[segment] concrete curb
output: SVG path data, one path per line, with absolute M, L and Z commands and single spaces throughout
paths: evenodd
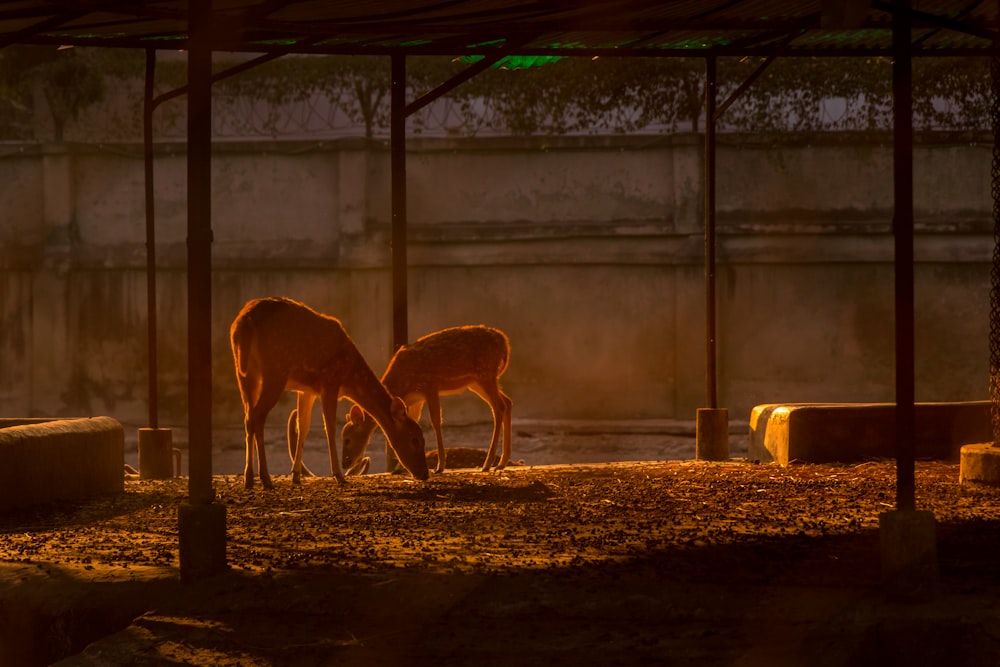
M 0 504 L 0 509 L 8 509 L 61 500 L 81 498 L 124 491 L 124 431 L 122 425 L 111 417 L 48 420 L 0 419 Z
M 812 463 L 849 462 L 875 458 L 895 458 L 895 403 L 793 403 L 757 405 L 751 412 L 748 459 L 764 462 L 775 461 L 782 465 L 797 461 Z M 916 403 L 915 454 L 917 458 L 941 460 L 957 460 L 961 446 L 991 439 L 990 401 Z

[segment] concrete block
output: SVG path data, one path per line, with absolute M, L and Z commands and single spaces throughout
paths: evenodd
M 751 410 L 748 458 L 765 462 L 775 461 L 784 466 L 795 461 L 814 463 L 849 462 L 878 458 L 894 458 L 896 454 L 895 403 L 792 403 L 758 405 Z M 989 401 L 916 403 L 915 456 L 920 459 L 957 460 L 963 445 L 992 439 Z
M 174 449 L 172 445 L 172 429 L 139 428 L 138 435 L 139 472 L 142 479 L 166 479 L 174 476 Z
M 179 545 L 179 555 L 181 580 L 185 582 L 195 582 L 225 572 L 228 568 L 226 557 L 226 506 L 217 503 L 197 504 L 184 503 L 178 507 Z
M 992 442 L 965 445 L 961 448 L 960 459 L 960 483 L 972 482 L 996 486 L 1000 486 L 1000 447 L 995 447 Z
M 68 499 L 76 499 L 124 491 L 124 430 L 120 423 L 109 417 L 51 420 L 0 420 L 0 510 Z
M 729 433 L 728 410 L 724 408 L 701 408 L 696 410 L 696 458 L 700 460 L 719 461 L 726 461 L 730 459 L 729 446 Z
M 888 598 L 899 601 L 916 602 L 931 600 L 937 592 L 939 581 L 939 570 L 936 537 L 936 523 L 933 513 L 928 511 L 891 511 L 879 515 L 882 575 Z

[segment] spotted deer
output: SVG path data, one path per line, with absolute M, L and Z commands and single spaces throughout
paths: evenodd
M 498 329 L 478 325 L 450 328 L 429 334 L 399 349 L 390 361 L 381 380 L 388 390 L 405 401 L 409 417 L 418 422 L 425 402 L 436 435 L 438 460 L 435 472 L 444 472 L 446 459 L 441 427 L 442 422 L 440 396 L 470 390 L 483 399 L 491 408 L 494 420 L 492 439 L 482 470 L 487 472 L 495 462 L 498 469 L 505 467 L 511 458 L 511 428 L 512 400 L 502 391 L 499 380 L 509 363 L 510 347 L 508 337 Z M 349 413 L 342 434 L 344 467 L 349 469 L 360 464 L 376 424 L 360 407 L 354 405 Z M 496 456 L 502 430 L 502 451 L 498 462 Z
M 303 446 L 314 402 L 319 397 L 327 437 L 332 474 L 342 483 L 346 481 L 337 456 L 336 435 L 336 407 L 340 398 L 347 398 L 365 410 L 384 432 L 389 445 L 409 472 L 421 481 L 428 477 L 422 430 L 418 424 L 408 417 L 405 402 L 390 393 L 371 369 L 338 319 L 320 313 L 301 303 L 288 298 L 264 298 L 249 301 L 233 321 L 230 331 L 236 374 L 245 413 L 246 447 L 245 486 L 250 489 L 254 485 L 253 456 L 256 451 L 261 482 L 265 488 L 273 488 L 267 465 L 263 438 L 265 419 L 285 390 L 297 393 L 296 410 L 306 428 L 299 428 L 293 462 L 293 483 L 301 482 Z

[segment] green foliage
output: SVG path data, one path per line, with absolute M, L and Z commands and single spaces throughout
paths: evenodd
M 892 127 L 892 64 L 888 58 L 810 58 L 806 59 L 777 59 L 723 118 L 727 126 L 741 131 L 770 132 L 837 130 L 882 131 Z M 913 62 L 913 103 L 914 125 L 917 130 L 989 130 L 990 77 L 988 60 L 980 58 L 919 58 Z M 737 86 L 760 64 L 757 59 L 739 61 L 727 60 L 719 66 L 722 97 Z M 830 99 L 842 103 L 842 111 L 836 118 L 819 112 Z
M 925 125 L 957 130 L 990 130 L 991 87 L 990 60 L 983 58 L 944 59 L 923 59 L 915 61 L 914 72 L 915 85 L 914 104 L 915 117 L 925 119 Z M 937 105 L 931 104 L 935 99 L 940 101 Z
M 372 136 L 376 128 L 389 126 L 389 59 L 366 56 L 336 58 L 307 56 L 282 58 L 250 70 L 240 75 L 222 80 L 215 85 L 214 96 L 222 102 L 250 98 L 271 111 L 263 123 L 265 130 L 273 133 L 279 120 L 277 115 L 283 106 L 305 102 L 314 96 L 322 96 L 343 113 L 356 125 L 366 127 L 366 136 Z
M 473 135 L 484 130 L 519 135 L 586 133 L 630 133 L 650 130 L 673 131 L 684 122 L 697 131 L 704 121 L 704 61 L 699 58 L 586 59 L 567 58 L 547 66 L 513 70 L 490 69 L 449 93 L 450 100 L 460 111 L 459 133 Z M 788 58 L 775 60 L 723 115 L 721 128 L 735 131 L 770 133 L 828 130 L 882 131 L 892 126 L 891 62 L 886 58 Z M 364 126 L 367 137 L 384 132 L 388 126 L 388 58 L 332 57 L 282 60 L 219 87 L 220 95 L 250 96 L 272 105 L 287 104 L 314 94 L 325 95 L 353 121 Z M 917 129 L 980 130 L 989 128 L 989 64 L 983 59 L 917 59 L 914 64 L 914 116 Z M 411 100 L 468 67 L 460 59 L 412 58 L 407 63 Z M 720 104 L 760 65 L 760 58 L 726 58 L 718 62 Z M 416 133 L 432 128 L 427 116 L 412 120 Z
M 76 119 L 83 110 L 104 98 L 107 76 L 126 76 L 135 71 L 135 53 L 115 52 L 93 49 L 43 47 L 18 45 L 0 50 L 0 135 L 8 138 L 33 139 L 40 130 L 38 116 L 44 112 L 48 113 L 49 129 L 54 141 L 61 141 L 68 122 Z
M 414 133 L 446 131 L 469 137 L 484 133 L 539 135 L 663 132 L 703 128 L 705 63 L 703 58 L 566 58 L 544 65 L 518 69 L 490 68 L 447 94 L 448 116 L 444 121 L 428 108 L 408 120 Z M 216 83 L 213 93 L 217 118 L 223 118 L 229 132 L 246 136 L 287 134 L 294 109 L 322 109 L 329 117 L 310 119 L 313 126 L 359 127 L 369 137 L 386 135 L 389 124 L 390 62 L 386 56 L 287 56 Z M 722 116 L 721 130 L 771 134 L 836 130 L 883 131 L 892 126 L 891 63 L 888 58 L 777 58 Z M 62 138 L 66 125 L 103 99 L 109 87 L 119 87 L 141 98 L 144 52 L 103 49 L 57 49 L 50 47 L 11 47 L 0 51 L 0 136 L 17 139 Z M 989 130 L 990 81 L 988 60 L 967 58 L 919 58 L 914 61 L 914 122 L 917 130 Z M 463 58 L 411 57 L 406 60 L 409 102 L 471 66 Z M 722 102 L 762 64 L 760 58 L 719 58 L 718 102 Z M 185 85 L 187 68 L 182 58 L 166 58 L 156 66 L 158 92 Z M 174 123 L 183 113 L 175 102 L 174 112 L 158 112 L 159 125 L 169 116 Z M 215 66 L 220 71 L 237 63 L 219 56 Z M 142 105 L 134 104 L 127 112 L 137 114 Z M 138 125 L 118 122 L 121 131 Z

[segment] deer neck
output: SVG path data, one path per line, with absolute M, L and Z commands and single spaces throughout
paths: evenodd
M 342 394 L 358 405 L 369 415 L 373 418 L 378 425 L 384 429 L 392 423 L 391 409 L 393 397 L 371 369 L 365 364 L 362 369 L 358 370 L 343 387 Z

